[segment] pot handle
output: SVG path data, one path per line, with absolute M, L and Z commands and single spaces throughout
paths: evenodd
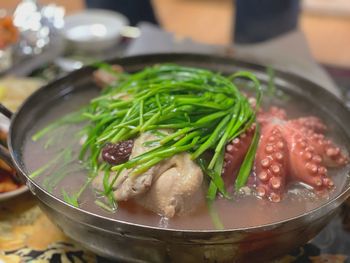
M 345 93 L 344 103 L 346 107 L 350 110 L 350 91 L 348 91 L 346 95 Z
M 1 113 L 6 117 L 9 119 L 11 119 L 11 118 L 13 114 L 13 112 L 11 111 L 1 103 L 0 104 L 0 113 Z

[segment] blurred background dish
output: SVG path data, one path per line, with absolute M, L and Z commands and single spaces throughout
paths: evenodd
M 1 159 L 0 160 L 0 202 L 17 196 L 27 191 L 29 189 L 28 188 L 16 179 L 16 173 L 15 169 L 9 166 L 6 162 Z M 1 144 L 4 144 L 3 138 L 5 141 L 7 136 L 7 132 L 1 131 Z
M 0 6 L 0 76 L 6 75 L 27 76 L 34 70 L 44 65 L 63 53 L 63 40 L 60 31 L 63 26 L 63 19 L 65 12 L 64 8 L 54 4 L 42 5 L 33 0 L 20 1 L 16 7 L 8 8 L 4 5 Z
M 0 202 L 3 201 L 16 197 L 28 191 L 28 188 L 24 185 L 22 185 L 13 190 L 0 193 Z M 0 188 L 2 184 L 6 184 L 2 181 L 0 181 Z
M 63 31 L 63 35 L 70 45 L 81 51 L 89 51 L 96 52 L 108 49 L 116 45 L 121 38 L 121 34 L 125 26 L 128 26 L 129 22 L 125 16 L 116 12 L 106 10 L 90 9 L 65 17 L 65 25 Z
M 4 10 L 0 10 L 0 71 L 2 71 L 8 69 L 12 64 L 12 56 L 13 48 L 10 46 L 14 44 L 18 41 L 19 35 L 18 29 L 14 26 L 13 21 L 11 16 L 7 15 L 5 11 Z
M 0 80 L 0 102 L 13 112 L 17 110 L 17 109 L 27 97 L 37 89 L 44 84 L 44 81 L 34 78 L 27 78 L 7 77 Z M 28 189 L 27 187 L 19 182 L 15 179 L 16 173 L 14 169 L 0 159 L 0 201 L 4 201 L 17 196 L 27 191 Z M 9 122 L 4 116 L 0 115 L 0 143 L 3 145 L 7 145 L 6 141 L 7 139 L 7 134 L 9 126 Z
M 0 102 L 6 107 L 12 111 L 16 111 L 17 109 L 26 98 L 37 89 L 44 84 L 44 81 L 38 78 L 22 78 L 11 76 L 0 79 Z M 0 124 L 0 128 L 4 126 Z

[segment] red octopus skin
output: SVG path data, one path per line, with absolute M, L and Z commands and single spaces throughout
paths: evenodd
M 272 124 L 264 124 L 261 130 L 261 135 L 256 155 L 255 167 L 254 171 L 256 176 L 256 191 L 259 197 L 265 197 L 274 202 L 279 202 L 285 189 L 286 180 L 288 168 L 288 153 L 287 144 L 284 137 L 282 128 L 278 125 Z
M 321 156 L 323 160 L 323 163 L 328 167 L 337 167 L 345 165 L 348 161 L 348 157 L 344 155 L 340 148 L 334 144 L 331 140 L 325 138 L 324 134 L 313 133 L 309 131 L 308 131 L 304 133 L 308 135 L 308 140 L 311 147 L 311 148 Z
M 222 175 L 226 187 L 228 190 L 232 190 L 228 188 L 232 187 L 236 179 L 237 173 L 242 163 L 252 141 L 256 126 L 254 123 L 249 129 L 226 145 Z M 286 114 L 284 110 L 276 107 L 273 107 L 269 113 L 265 115 L 260 109 L 259 112 L 260 122 L 268 122 L 271 115 L 277 116 L 284 119 L 286 118 Z M 255 98 L 249 98 L 249 102 L 251 107 L 255 108 L 256 104 Z
M 327 175 L 327 167 L 336 167 L 344 165 L 348 162 L 349 158 L 336 146 L 330 140 L 325 138 L 324 133 L 327 127 L 321 120 L 313 116 L 287 120 L 285 113 L 282 109 L 273 107 L 267 112 L 261 113 L 258 119 L 261 125 L 261 135 L 255 161 L 256 190 L 259 196 L 268 198 L 272 201 L 277 202 L 281 200 L 286 183 L 293 181 L 297 181 L 302 182 L 311 186 L 318 191 L 328 189 L 333 187 L 333 182 Z M 281 160 L 278 163 L 275 157 L 276 154 L 282 154 Z M 273 173 L 273 170 L 278 171 L 278 177 L 277 173 Z M 271 142 L 276 142 L 275 146 Z
M 261 127 L 259 143 L 256 155 L 254 168 L 253 172 L 257 195 L 263 198 L 267 198 L 271 201 L 278 202 L 282 199 L 287 183 L 295 181 L 302 182 L 314 188 L 317 192 L 329 189 L 334 185 L 332 181 L 327 175 L 327 168 L 343 166 L 348 163 L 349 157 L 342 152 L 332 141 L 326 138 L 324 134 L 327 130 L 327 126 L 317 117 L 311 116 L 288 120 L 286 113 L 283 109 L 276 107 L 272 107 L 267 111 L 259 111 L 257 119 Z M 227 145 L 226 148 L 223 176 L 226 185 L 232 185 L 235 180 L 237 171 L 242 163 L 253 137 L 255 126 L 253 127 Z
M 305 131 L 309 130 L 314 132 L 317 133 L 324 133 L 327 131 L 327 127 L 319 118 L 312 116 L 308 116 L 310 117 L 302 117 L 288 121 L 289 123 L 297 126 L 298 127 L 303 127 L 301 128 Z
M 254 124 L 249 128 L 242 134 L 236 138 L 232 140 L 229 144 L 226 145 L 226 149 L 224 157 L 224 166 L 222 172 L 223 179 L 226 186 L 232 186 L 236 178 L 237 172 L 242 163 L 250 145 L 254 134 L 256 125 Z
M 289 154 L 290 169 L 289 174 L 292 179 L 303 182 L 311 186 L 317 190 L 322 190 L 333 187 L 333 182 L 328 178 L 327 173 L 327 169 L 324 165 L 323 159 L 319 154 L 311 145 L 311 143 L 306 134 L 302 134 L 304 133 L 296 127 L 295 128 L 288 123 L 285 129 L 285 136 L 289 138 L 287 140 L 288 144 Z

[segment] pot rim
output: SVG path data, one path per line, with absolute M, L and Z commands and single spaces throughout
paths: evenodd
M 26 183 L 31 192 L 35 192 L 33 186 L 41 191 L 55 202 L 68 208 L 73 212 L 80 213 L 84 216 L 89 216 L 96 220 L 97 219 L 111 223 L 125 225 L 136 229 L 149 230 L 155 230 L 167 233 L 209 234 L 228 234 L 233 232 L 242 231 L 250 232 L 273 228 L 285 223 L 303 218 L 312 214 L 316 214 L 323 209 L 329 210 L 331 206 L 332 210 L 336 209 L 344 200 L 350 196 L 350 183 L 349 179 L 346 187 L 337 195 L 320 206 L 302 214 L 298 215 L 279 221 L 261 225 L 238 228 L 231 228 L 220 230 L 197 230 L 185 229 L 165 228 L 134 223 L 110 218 L 90 212 L 67 203 L 54 195 L 48 192 L 33 180 L 29 177 L 20 161 L 20 157 L 16 155 L 13 146 L 13 141 L 14 125 L 19 115 L 23 114 L 23 109 L 31 99 L 48 87 L 73 76 L 78 73 L 92 67 L 87 66 L 73 72 L 61 78 L 55 80 L 42 87 L 29 96 L 17 111 L 12 115 L 9 131 L 8 146 L 15 168 L 25 177 Z M 215 55 L 210 55 L 187 53 L 156 53 L 152 54 L 131 56 L 108 60 L 106 62 L 112 61 L 119 62 L 131 61 L 135 59 L 149 61 L 146 59 L 161 59 L 167 56 L 181 58 L 210 59 L 218 61 L 229 62 L 241 65 L 242 64 L 259 70 L 266 68 L 266 66 L 249 62 L 241 59 L 231 58 Z M 309 80 L 297 75 L 278 69 L 274 69 L 282 80 L 295 79 L 300 80 L 305 83 L 321 89 L 323 93 L 337 103 L 341 105 L 342 108 L 350 113 L 350 109 L 346 108 L 338 97 L 328 91 L 317 84 Z M 350 134 L 346 133 L 349 140 Z M 40 201 L 46 203 L 46 202 L 39 198 Z

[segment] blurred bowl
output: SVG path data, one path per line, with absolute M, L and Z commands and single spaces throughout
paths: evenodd
M 11 199 L 20 195 L 28 191 L 28 188 L 24 185 L 20 187 L 15 190 L 3 193 L 0 193 L 0 202 L 3 201 L 5 201 Z
M 63 31 L 63 36 L 72 47 L 83 51 L 96 52 L 105 50 L 110 48 L 117 44 L 121 37 L 121 33 L 124 28 L 129 25 L 128 19 L 123 15 L 113 11 L 98 9 L 88 9 L 76 14 L 65 17 L 65 25 Z
M 15 112 L 27 97 L 40 87 L 44 85 L 44 81 L 40 79 L 27 77 L 25 78 L 12 76 L 8 76 L 0 79 L 0 103 L 11 111 Z M 5 115 L 0 114 L 0 151 L 8 151 L 3 145 L 7 143 L 6 142 L 10 123 L 8 119 Z M 24 185 L 20 185 L 19 187 L 13 190 L 8 191 L 4 192 L 0 192 L 0 202 L 13 198 L 24 193 L 28 191 L 28 188 Z M 0 156 L 0 169 L 7 170 L 13 166 L 12 162 L 8 160 L 2 156 Z M 1 176 L 0 175 L 0 185 L 7 182 L 1 181 Z M 9 166 L 7 169 L 3 169 L 5 165 Z M 14 183 L 17 181 L 13 178 L 12 182 Z

